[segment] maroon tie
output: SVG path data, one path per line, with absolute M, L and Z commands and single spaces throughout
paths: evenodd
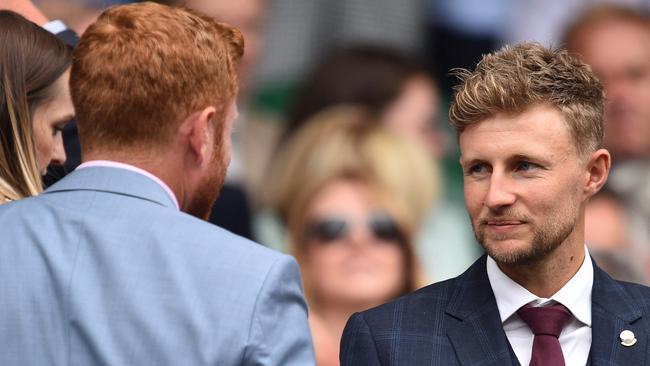
M 558 338 L 562 330 L 568 321 L 572 316 L 568 309 L 561 304 L 558 303 L 549 307 L 534 307 L 530 305 L 526 305 L 518 310 L 517 313 L 522 320 L 529 326 L 534 336 L 530 366 L 565 366 L 563 354 Z

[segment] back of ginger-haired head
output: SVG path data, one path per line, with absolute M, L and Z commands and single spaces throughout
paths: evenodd
M 234 28 L 187 9 L 146 2 L 108 8 L 84 33 L 74 53 L 70 84 L 73 101 L 77 114 L 79 132 L 83 155 L 91 151 L 110 151 L 160 153 L 170 141 L 183 119 L 194 112 L 209 105 L 216 106 L 215 122 L 218 129 L 224 120 L 230 104 L 237 92 L 236 63 L 243 55 L 243 36 Z

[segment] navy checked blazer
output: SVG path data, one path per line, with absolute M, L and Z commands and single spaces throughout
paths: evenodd
M 486 270 L 486 256 L 484 255 L 459 277 L 431 285 L 384 305 L 353 315 L 347 323 L 341 342 L 340 360 L 342 366 L 382 365 L 387 366 L 454 365 L 475 366 L 492 365 L 499 366 L 519 364 L 502 327 L 496 301 L 489 282 Z M 616 281 L 594 264 L 594 281 L 592 295 L 592 343 L 588 365 L 614 366 L 643 365 L 650 364 L 650 342 L 650 288 L 640 285 Z M 624 330 L 631 330 L 638 340 L 633 346 L 626 347 L 621 344 L 620 333 Z

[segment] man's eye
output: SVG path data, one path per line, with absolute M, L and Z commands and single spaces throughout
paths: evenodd
M 470 166 L 467 170 L 467 174 L 470 175 L 483 174 L 487 172 L 487 167 L 484 165 L 486 164 L 477 164 Z
M 534 163 L 525 161 L 518 164 L 518 168 L 517 169 L 521 171 L 529 171 L 538 167 L 538 165 Z

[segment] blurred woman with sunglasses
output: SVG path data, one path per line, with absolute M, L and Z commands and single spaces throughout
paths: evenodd
M 41 179 L 49 164 L 63 164 L 66 158 L 63 146 L 61 131 L 66 123 L 72 118 L 74 113 L 68 87 L 69 69 L 72 57 L 72 49 L 52 34 L 14 12 L 6 10 L 0 10 L 0 44 L 2 48 L 0 55 L 0 204 L 38 194 L 43 190 Z
M 270 183 L 270 203 L 286 225 L 291 251 L 301 265 L 306 296 L 310 309 L 310 321 L 318 366 L 337 365 L 340 338 L 346 321 L 352 313 L 377 305 L 414 290 L 424 284 L 412 245 L 413 236 L 423 215 L 430 206 L 435 193 L 433 163 L 420 146 L 388 132 L 372 121 L 366 111 L 350 107 L 339 107 L 318 114 L 291 138 L 280 153 Z

